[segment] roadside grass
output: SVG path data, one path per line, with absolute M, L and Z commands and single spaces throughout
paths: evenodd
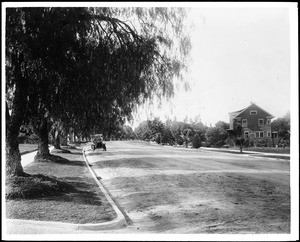
M 290 156 L 286 155 L 285 157 L 284 154 L 286 153 L 277 153 L 271 154 L 271 152 L 265 152 L 264 154 L 262 150 L 261 153 L 251 153 L 246 151 L 251 151 L 243 148 L 243 153 L 240 153 L 240 150 L 238 149 L 225 148 L 227 149 L 214 149 L 213 151 L 225 153 L 237 154 L 247 154 L 252 156 L 268 158 L 279 159 L 290 160 Z
M 250 154 L 253 156 L 264 157 L 269 158 L 286 160 L 290 160 L 290 157 L 288 156 L 282 156 L 270 155 L 266 155 L 254 154 Z
M 23 219 L 43 221 L 51 221 L 73 223 L 79 224 L 92 223 L 99 223 L 113 220 L 117 215 L 91 176 L 83 160 L 82 153 L 72 149 L 72 153 L 55 155 L 50 158 L 49 162 L 34 162 L 25 167 L 24 170 L 28 175 L 14 179 L 6 179 L 6 217 L 12 219 Z
M 290 154 L 290 148 L 284 148 L 266 147 L 243 147 L 243 152 L 251 151 L 265 153 L 284 154 Z M 223 148 L 217 149 L 219 148 L 214 148 L 214 150 L 222 152 L 237 153 L 235 152 L 240 150 L 240 148 L 238 147 L 232 147 L 228 148 Z M 185 145 L 174 145 L 176 146 L 168 145 L 163 145 L 165 146 L 169 146 L 173 147 L 186 149 Z M 187 149 L 191 149 L 193 147 L 189 145 Z M 147 144 L 152 144 L 149 142 L 147 142 L 143 141 Z M 154 141 L 153 143 L 157 145 L 156 141 L 155 143 Z M 162 145 L 161 143 L 160 145 Z M 209 147 L 208 148 L 209 150 Z
M 290 148 L 283 148 L 267 147 L 246 147 L 242 150 L 249 151 L 251 151 L 267 153 L 271 153 L 286 154 L 290 154 Z
M 30 199 L 43 197 L 47 196 L 58 195 L 65 192 L 75 191 L 74 187 L 67 183 L 59 180 L 54 177 L 47 176 L 40 174 L 31 175 L 26 173 L 25 172 L 24 176 L 11 177 L 6 179 L 6 199 Z
M 30 151 L 32 151 L 38 148 L 38 145 L 36 144 L 19 144 L 19 149 L 21 154 L 26 153 Z

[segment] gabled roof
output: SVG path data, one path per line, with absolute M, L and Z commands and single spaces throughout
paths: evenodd
M 249 107 L 245 108 L 241 110 L 229 113 L 231 115 L 237 116 L 238 115 L 248 108 Z
M 274 116 L 260 107 L 254 103 L 251 103 L 249 106 L 241 110 L 229 113 L 229 115 L 236 117 L 240 115 L 245 111 L 249 109 L 259 109 L 266 113 L 268 117 L 269 115 L 272 118 L 274 118 Z

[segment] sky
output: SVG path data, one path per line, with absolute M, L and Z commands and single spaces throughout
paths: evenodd
M 187 21 L 193 26 L 191 30 L 191 40 L 192 44 L 191 57 L 192 61 L 189 65 L 190 72 L 185 78 L 190 84 L 190 90 L 187 92 L 182 89 L 176 90 L 174 98 L 168 101 L 164 101 L 162 106 L 142 106 L 134 116 L 134 122 L 129 124 L 135 127 L 142 121 L 158 117 L 163 121 L 167 118 L 181 120 L 199 117 L 204 124 L 213 125 L 219 121 L 229 122 L 229 113 L 246 108 L 252 101 L 267 111 L 277 118 L 283 116 L 290 110 L 292 115 L 291 104 L 291 94 L 293 94 L 293 102 L 298 101 L 298 64 L 291 72 L 290 67 L 295 66 L 298 44 L 297 38 L 291 38 L 290 33 L 297 37 L 297 16 L 297 3 L 291 6 L 292 3 L 251 3 L 247 2 L 231 3 L 167 2 L 154 2 L 150 3 L 144 2 L 96 2 L 92 2 L 92 6 L 135 7 L 190 7 L 191 11 Z M 43 3 L 27 3 L 28 6 L 87 6 L 86 2 L 78 3 L 55 3 L 45 2 Z M 289 31 L 292 25 L 294 31 Z M 289 20 L 292 15 L 294 21 Z M 298 109 L 294 113 L 298 114 Z
M 165 103 L 160 107 L 142 107 L 138 110 L 133 126 L 148 118 L 159 117 L 163 121 L 168 117 L 172 119 L 183 120 L 198 116 L 204 124 L 213 125 L 219 121 L 229 122 L 229 113 L 245 108 L 253 102 L 275 116 L 275 118 L 284 116 L 290 109 L 290 90 L 291 86 L 290 63 L 290 22 L 289 9 L 282 7 L 251 8 L 247 7 L 237 8 L 206 8 L 192 7 L 189 19 L 193 25 L 191 33 L 192 48 L 191 55 L 190 72 L 187 76 L 190 87 L 190 91 L 177 90 L 173 99 Z

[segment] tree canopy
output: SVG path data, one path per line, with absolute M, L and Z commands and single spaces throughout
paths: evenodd
M 184 32 L 184 23 L 185 9 L 177 8 L 78 8 L 6 8 L 6 101 L 11 113 L 7 112 L 7 141 L 12 144 L 7 146 L 7 153 L 16 139 L 16 135 L 22 123 L 29 122 L 45 135 L 47 128 L 46 122 L 50 118 L 87 133 L 96 129 L 111 130 L 111 124 L 116 126 L 123 122 L 125 118 L 130 118 L 133 108 L 156 95 L 168 97 L 172 96 L 174 88 L 174 78 L 180 78 L 186 67 L 186 61 L 190 48 L 189 38 Z M 18 152 L 17 144 L 13 144 L 14 152 Z
M 280 139 L 289 140 L 290 138 L 290 112 L 288 112 L 282 117 L 280 117 L 272 121 L 271 125 L 272 131 L 277 131 Z

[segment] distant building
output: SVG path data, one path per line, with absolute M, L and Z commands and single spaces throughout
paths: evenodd
M 260 141 L 264 140 L 269 141 L 271 146 L 271 141 L 276 141 L 278 137 L 277 132 L 272 133 L 271 126 L 271 121 L 274 116 L 260 107 L 253 103 L 252 102 L 249 106 L 241 110 L 229 113 L 230 119 L 230 126 L 228 132 L 230 133 L 234 132 L 235 129 L 238 124 L 242 125 L 243 129 L 243 135 L 245 139 L 254 141 L 254 145 Z

